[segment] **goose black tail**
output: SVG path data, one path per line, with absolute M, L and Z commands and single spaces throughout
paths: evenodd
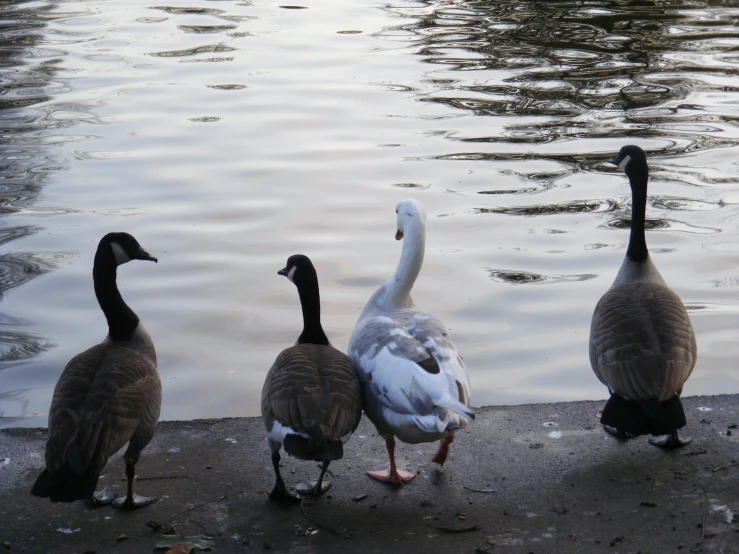
M 676 395 L 666 401 L 661 403 L 655 398 L 637 402 L 628 400 L 616 394 L 612 394 L 605 407 L 601 419 L 601 423 L 617 429 L 621 432 L 636 436 L 648 434 L 656 436 L 670 434 L 686 425 L 686 419 L 680 398 Z
M 283 445 L 287 453 L 303 460 L 327 461 L 340 460 L 343 456 L 343 445 L 340 440 L 326 441 L 321 442 L 295 434 L 288 434 L 284 440 Z
M 98 479 L 98 476 L 85 474 L 81 476 L 78 475 L 66 464 L 52 475 L 47 468 L 41 473 L 32 487 L 31 494 L 35 496 L 49 498 L 53 502 L 73 502 L 76 500 L 89 500 L 94 494 Z

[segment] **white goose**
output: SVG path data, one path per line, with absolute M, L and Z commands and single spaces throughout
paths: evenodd
M 395 437 L 406 443 L 441 441 L 440 447 L 433 459 L 435 463 L 444 464 L 456 430 L 464 428 L 475 417 L 470 405 L 470 388 L 463 362 L 441 321 L 417 309 L 409 294 L 420 272 L 424 258 L 426 213 L 419 202 L 408 198 L 397 205 L 397 240 L 404 239 L 400 262 L 394 275 L 372 295 L 362 312 L 349 342 L 348 352 L 359 370 L 365 412 L 385 440 L 389 456 L 389 466 L 386 470 L 366 472 L 371 477 L 384 482 L 399 484 L 410 481 L 417 473 L 397 469 L 394 458 Z

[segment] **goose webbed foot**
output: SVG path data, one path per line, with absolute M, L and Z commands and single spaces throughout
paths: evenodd
M 107 487 L 106 487 L 101 490 L 94 493 L 90 499 L 90 503 L 94 506 L 101 506 L 109 504 L 115 500 L 118 496 L 118 494 L 109 490 Z
M 368 476 L 379 481 L 397 485 L 401 485 L 411 481 L 416 476 L 416 472 L 407 471 L 399 469 L 392 464 L 387 469 L 378 471 L 368 471 L 366 472 Z
M 133 493 L 133 484 L 135 476 L 135 465 L 138 460 L 138 453 L 130 456 L 128 450 L 125 458 L 127 481 L 128 487 L 126 497 L 118 497 L 112 501 L 112 505 L 120 510 L 128 511 L 150 505 L 156 501 L 157 497 L 146 497 Z
M 282 478 L 279 467 L 280 459 L 279 449 L 272 452 L 271 458 L 276 478 L 275 484 L 272 490 L 269 494 L 270 499 L 276 501 L 286 503 L 300 503 L 301 501 L 299 496 L 288 491 Z
M 688 444 L 693 440 L 690 438 L 679 438 L 677 430 L 672 433 L 661 437 L 648 439 L 651 444 L 664 449 L 676 449 Z
M 324 477 L 328 469 L 330 461 L 323 461 L 322 468 L 318 480 L 312 483 L 306 481 L 302 481 L 296 485 L 295 490 L 302 495 L 306 495 L 319 496 L 329 490 L 332 484 L 328 482 L 324 482 Z
M 606 432 L 620 440 L 624 441 L 633 438 L 633 435 L 623 431 L 611 426 L 603 424 L 602 427 Z
M 301 495 L 310 496 L 318 496 L 328 491 L 331 487 L 331 482 L 325 482 L 319 483 L 318 481 L 310 482 L 304 480 L 297 484 L 294 488 L 295 491 Z
M 272 490 L 269 494 L 269 497 L 271 500 L 283 503 L 300 503 L 301 499 L 298 495 L 289 491 L 284 485 L 284 482 L 281 487 L 276 483 Z
M 133 494 L 125 497 L 117 497 L 112 501 L 112 505 L 117 508 L 122 510 L 127 511 L 147 506 L 153 503 L 157 500 L 157 497 L 149 497 L 141 496 L 137 494 Z
M 389 483 L 396 485 L 401 485 L 410 481 L 415 477 L 416 472 L 412 472 L 398 469 L 395 463 L 394 453 L 395 447 L 395 441 L 393 435 L 386 439 L 386 447 L 389 457 L 389 465 L 386 470 L 378 471 L 367 471 L 368 476 L 379 481 Z

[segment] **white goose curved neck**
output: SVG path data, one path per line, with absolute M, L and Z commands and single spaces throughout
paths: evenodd
M 385 282 L 375 294 L 374 302 L 367 303 L 385 311 L 414 308 L 414 304 L 411 298 L 410 293 L 422 267 L 425 250 L 425 225 L 417 219 L 413 225 L 407 225 L 404 230 L 403 245 L 400 260 L 396 270 L 392 277 Z

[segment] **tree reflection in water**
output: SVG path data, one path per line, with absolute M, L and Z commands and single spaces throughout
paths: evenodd
M 19 286 L 74 257 L 73 253 L 22 252 L 12 250 L 13 242 L 40 231 L 41 226 L 30 224 L 19 224 L 18 218 L 13 216 L 31 207 L 38 199 L 48 173 L 60 169 L 49 149 L 38 136 L 45 131 L 72 124 L 68 121 L 60 122 L 49 117 L 49 109 L 40 106 L 52 99 L 54 94 L 65 89 L 65 85 L 54 81 L 56 66 L 61 60 L 54 57 L 55 52 L 44 52 L 39 45 L 48 20 L 53 19 L 57 3 L 5 2 L 0 7 L 0 101 L 0 244 L 3 248 L 0 258 L 0 301 L 8 290 Z M 33 323 L 25 319 L 0 313 L 0 370 L 26 362 L 53 346 L 52 342 L 27 330 Z M 19 406 L 20 416 L 7 416 L 0 409 L 0 419 L 4 422 L 26 417 L 27 402 L 24 389 L 0 392 L 0 404 L 11 403 Z

